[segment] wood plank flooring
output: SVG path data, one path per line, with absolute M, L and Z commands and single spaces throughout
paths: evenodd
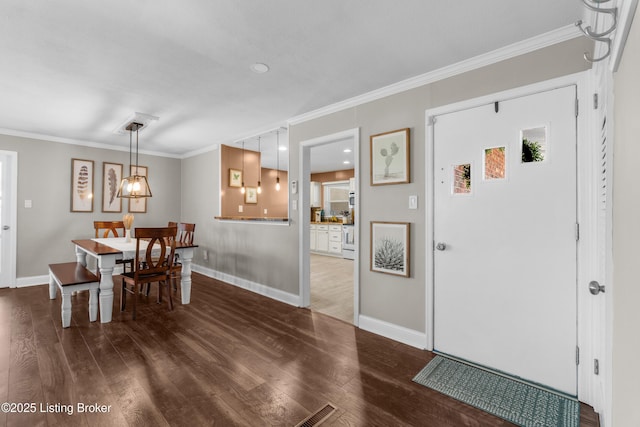
M 412 382 L 413 376 L 433 357 L 432 353 L 413 348 L 358 329 L 346 323 L 309 310 L 296 308 L 194 273 L 191 305 L 177 304 L 171 313 L 164 304 L 155 304 L 156 287 L 148 299 L 140 296 L 138 318 L 133 322 L 130 311 L 120 313 L 115 302 L 113 320 L 110 324 L 90 323 L 87 315 L 88 292 L 82 292 L 73 297 L 72 325 L 67 329 L 61 329 L 60 298 L 49 301 L 47 286 L 0 290 L 0 402 L 36 403 L 36 411 L 28 413 L 0 413 L 0 426 L 201 426 L 293 426 L 329 401 L 339 408 L 324 425 L 336 426 L 508 426 L 507 422 Z M 597 426 L 597 416 L 589 406 L 582 405 L 581 426 Z M 78 412 L 78 403 L 104 405 L 108 412 Z M 116 288 L 115 301 L 120 298 Z
M 353 324 L 354 314 L 354 260 L 314 254 L 310 254 L 311 310 L 316 311 L 344 321 Z

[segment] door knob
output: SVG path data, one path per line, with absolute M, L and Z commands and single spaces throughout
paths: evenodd
M 589 284 L 589 290 L 592 295 L 597 295 L 601 292 L 604 293 L 605 291 L 605 287 L 604 285 L 600 285 L 597 281 L 591 281 Z
M 436 249 L 440 251 L 444 251 L 446 248 L 446 244 L 441 242 L 438 242 L 436 245 Z

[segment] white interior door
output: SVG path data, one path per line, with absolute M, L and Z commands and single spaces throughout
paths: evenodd
M 434 349 L 439 351 L 574 395 L 577 391 L 576 344 L 577 299 L 576 290 L 577 259 L 576 224 L 576 146 L 575 85 L 436 117 L 434 128 L 434 234 L 436 245 L 434 253 Z
M 17 153 L 4 151 L 0 151 L 0 287 L 4 287 L 15 286 L 15 276 L 16 252 L 15 236 L 16 220 L 15 216 L 16 184 Z

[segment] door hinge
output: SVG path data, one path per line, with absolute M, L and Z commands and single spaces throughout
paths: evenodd
M 595 93 L 593 95 L 593 107 L 596 111 L 598 108 L 598 95 L 599 94 Z
M 576 365 L 579 365 L 580 361 L 580 351 L 578 346 L 576 346 Z
M 576 97 L 575 102 L 575 116 L 578 117 L 579 113 L 579 101 Z
M 576 223 L 575 226 L 575 233 L 576 241 L 579 241 L 580 235 L 580 227 L 579 223 Z
M 594 373 L 595 375 L 599 375 L 599 361 L 598 359 L 594 359 Z

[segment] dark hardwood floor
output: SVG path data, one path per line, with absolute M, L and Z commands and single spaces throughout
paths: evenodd
M 47 286 L 0 290 L 0 401 L 26 405 L 33 412 L 13 413 L 0 412 L 0 425 L 17 426 L 160 426 L 164 425 L 187 426 L 214 425 L 225 426 L 293 426 L 328 402 L 339 408 L 324 425 L 373 426 L 507 426 L 507 422 L 412 382 L 412 378 L 433 357 L 432 353 L 413 348 L 358 329 L 344 322 L 304 309 L 295 308 L 194 273 L 191 305 L 178 304 L 170 313 L 165 304 L 155 304 L 156 286 L 147 301 L 141 296 L 137 321 L 132 320 L 130 311 L 119 313 L 119 292 L 116 287 L 113 322 L 106 324 L 88 322 L 86 291 L 74 296 L 71 328 L 61 329 L 60 299 L 49 300 Z M 581 405 L 581 426 L 597 426 L 597 416 L 589 406 Z M 93 406 L 86 406 L 84 412 L 78 413 L 79 403 Z M 109 408 L 105 413 L 94 411 Z

